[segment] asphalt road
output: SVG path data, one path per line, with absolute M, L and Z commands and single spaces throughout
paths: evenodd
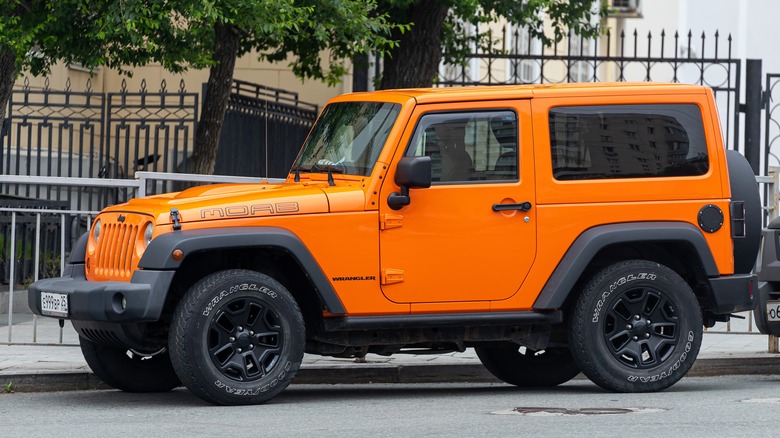
M 110 391 L 0 394 L 0 434 L 4 437 L 53 437 L 162 436 L 167 438 L 183 436 L 277 436 L 281 437 L 316 436 L 363 437 L 392 436 L 414 437 L 429 436 L 483 436 L 498 437 L 521 436 L 585 436 L 590 437 L 633 436 L 696 437 L 777 436 L 780 425 L 780 376 L 687 377 L 666 392 L 646 394 L 615 394 L 605 392 L 586 380 L 575 380 L 556 388 L 540 390 L 523 390 L 501 384 L 293 385 L 270 403 L 262 406 L 224 407 L 206 405 L 183 389 L 164 394 L 132 394 Z

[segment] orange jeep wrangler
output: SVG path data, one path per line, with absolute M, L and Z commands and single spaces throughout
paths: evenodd
M 761 217 L 759 194 L 752 170 L 740 154 L 724 149 L 712 91 L 701 86 L 621 83 L 399 90 L 351 94 L 334 98 L 323 110 L 283 184 L 221 184 L 137 199 L 103 210 L 73 250 L 62 278 L 41 280 L 30 285 L 29 304 L 36 314 L 71 320 L 90 368 L 107 384 L 126 391 L 165 391 L 182 384 L 207 402 L 229 405 L 263 403 L 282 391 L 293 379 L 305 353 L 341 357 L 412 352 L 451 352 L 473 347 L 488 370 L 503 381 L 519 386 L 552 386 L 566 382 L 581 372 L 604 389 L 621 392 L 659 391 L 673 385 L 689 371 L 700 349 L 703 327 L 727 320 L 732 312 L 754 309 L 757 279 L 751 272 L 758 251 Z

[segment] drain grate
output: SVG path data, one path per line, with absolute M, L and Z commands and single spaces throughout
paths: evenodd
M 664 409 L 650 408 L 571 408 L 549 407 L 518 407 L 508 411 L 493 412 L 493 414 L 504 415 L 544 416 L 568 416 L 591 415 L 613 415 L 656 412 L 664 411 Z

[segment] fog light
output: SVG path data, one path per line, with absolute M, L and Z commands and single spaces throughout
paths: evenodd
M 118 314 L 122 314 L 126 310 L 127 306 L 127 301 L 125 297 L 122 293 L 115 293 L 112 298 L 112 307 L 114 312 Z

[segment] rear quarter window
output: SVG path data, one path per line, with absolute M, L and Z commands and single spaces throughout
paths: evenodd
M 693 104 L 650 104 L 646 105 L 617 105 L 558 107 L 550 110 L 549 117 L 553 172 L 555 180 L 605 179 L 687 176 L 705 175 L 709 168 L 709 159 L 700 108 Z

